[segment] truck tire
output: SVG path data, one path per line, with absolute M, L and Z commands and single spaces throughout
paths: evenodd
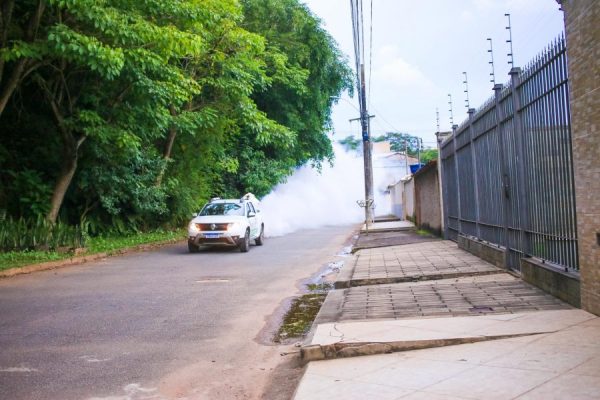
M 244 237 L 241 242 L 239 246 L 240 252 L 244 253 L 249 251 L 250 241 L 250 233 L 249 229 L 247 229 Z
M 255 244 L 258 246 L 262 246 L 264 243 L 264 225 L 265 224 L 261 225 L 261 230 L 259 235 L 255 240 Z

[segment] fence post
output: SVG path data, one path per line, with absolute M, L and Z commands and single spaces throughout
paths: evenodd
M 508 224 L 510 190 L 510 185 L 505 154 L 504 134 L 502 128 L 502 122 L 505 117 L 500 104 L 503 85 L 499 84 L 495 84 L 493 88 L 495 96 L 496 126 L 498 137 L 499 156 L 501 165 L 502 183 L 502 195 L 503 223 L 505 255 L 504 260 L 504 268 L 508 269 L 509 253 L 509 241 Z
M 461 201 L 461 197 L 460 193 L 461 187 L 459 174 L 457 154 L 456 136 L 456 132 L 458 125 L 452 125 L 452 137 L 453 155 L 454 165 L 456 184 L 457 206 L 457 238 L 462 232 L 462 222 Z
M 521 68 L 515 67 L 510 70 L 513 110 L 513 126 L 516 139 L 517 165 L 518 191 L 520 194 L 520 205 L 519 209 L 520 215 L 520 225 L 519 227 L 521 235 L 523 256 L 528 257 L 531 253 L 531 248 L 529 232 L 530 225 L 529 204 L 529 194 L 526 186 L 525 163 L 525 156 L 526 152 L 525 145 L 523 123 L 521 116 L 520 78 Z
M 476 237 L 481 240 L 480 221 L 480 214 L 478 184 L 478 174 L 476 158 L 476 154 L 474 146 L 474 140 L 473 117 L 476 110 L 470 107 L 468 111 L 469 133 L 472 167 L 473 173 L 473 177 L 475 208 Z
M 435 133 L 436 137 L 438 153 L 437 163 L 438 173 L 438 183 L 440 198 L 440 205 L 441 223 L 441 230 L 444 236 L 444 239 L 448 239 L 447 224 L 445 220 L 447 213 L 445 208 L 444 191 L 445 186 L 444 181 L 444 175 L 442 155 L 442 149 L 441 144 L 443 141 L 439 131 Z

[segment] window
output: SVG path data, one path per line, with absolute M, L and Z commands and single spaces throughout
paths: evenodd
M 243 206 L 237 203 L 209 203 L 204 207 L 200 213 L 200 216 L 229 215 L 244 215 L 244 210 Z

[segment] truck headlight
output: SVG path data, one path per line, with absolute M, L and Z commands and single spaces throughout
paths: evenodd
M 192 222 L 190 222 L 188 226 L 188 232 L 191 234 L 196 234 L 200 231 L 197 226 L 196 223 Z
M 227 226 L 227 230 L 231 232 L 232 231 L 238 231 L 242 229 L 243 228 L 243 224 L 239 222 L 235 222 L 233 223 L 229 223 Z

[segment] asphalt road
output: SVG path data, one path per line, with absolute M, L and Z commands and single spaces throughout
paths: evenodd
M 352 227 L 331 227 L 309 230 L 278 238 L 268 238 L 264 246 L 252 246 L 249 253 L 225 250 L 214 250 L 189 255 L 185 243 L 164 247 L 153 251 L 108 258 L 97 262 L 0 280 L 0 399 L 103 399 L 107 400 L 168 399 L 245 399 L 278 396 L 264 395 L 265 391 L 285 396 L 295 383 L 294 378 L 277 370 L 287 361 L 280 353 L 294 347 L 271 344 L 270 339 L 288 299 L 298 293 L 303 281 L 316 273 L 328 262 L 339 260 L 336 256 L 351 235 Z

